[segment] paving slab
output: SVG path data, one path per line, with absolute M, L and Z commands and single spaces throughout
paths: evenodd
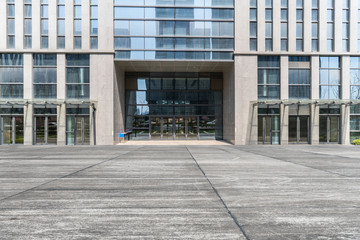
M 236 146 L 214 142 L 202 143 L 179 141 L 169 145 L 149 143 L 145 144 L 136 143 L 114 146 L 78 146 L 74 147 L 40 146 L 0 146 L 0 239 L 215 239 L 277 240 L 288 239 L 309 239 L 314 240 L 337 239 L 360 239 L 360 156 L 358 147 L 334 145 L 306 146 Z

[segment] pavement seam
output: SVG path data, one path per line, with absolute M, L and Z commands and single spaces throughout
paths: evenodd
M 222 198 L 219 193 L 206 174 L 199 164 L 196 159 L 190 151 L 186 145 L 185 147 L 186 149 L 201 172 L 206 179 L 217 196 L 223 205 L 227 212 L 231 217 L 245 238 L 246 240 L 250 240 L 249 236 L 248 236 L 239 222 L 235 216 L 228 207 L 224 200 Z
M 65 175 L 51 180 L 33 187 L 17 193 L 4 198 L 0 199 L 0 202 L 5 201 L 9 199 L 22 194 L 33 190 L 40 187 L 56 181 L 60 179 L 63 179 L 78 173 L 82 171 L 84 171 L 88 169 L 102 164 L 109 161 L 119 158 L 119 157 L 141 148 L 143 147 L 140 147 L 133 150 L 129 151 L 128 151 L 116 156 L 109 159 L 107 159 L 95 164 L 93 164 L 84 168 L 71 173 Z
M 321 169 L 314 167 L 309 166 L 298 163 L 296 163 L 286 160 L 277 157 L 271 156 L 270 156 L 263 154 L 253 152 L 250 150 L 236 149 L 236 150 L 249 153 L 252 154 L 261 156 L 273 159 L 280 161 L 289 163 L 300 166 L 308 168 L 319 171 L 325 172 L 331 174 L 337 175 L 341 177 L 353 179 L 354 178 L 359 178 L 357 177 L 351 176 L 338 173 L 326 170 Z M 308 152 L 306 153 L 310 153 L 312 152 Z M 327 154 L 322 154 L 325 155 Z M 304 152 L 306 152 L 305 150 Z

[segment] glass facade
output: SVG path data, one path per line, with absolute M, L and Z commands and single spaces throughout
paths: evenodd
M 23 84 L 24 80 L 23 71 L 23 54 L 7 54 L 3 53 L 5 54 L 0 54 L 0 98 L 5 99 L 22 99 L 24 94 L 23 91 Z
M 280 99 L 280 57 L 276 56 L 259 56 L 258 59 L 258 99 Z
M 90 58 L 88 54 L 66 54 L 66 61 L 67 65 L 66 70 L 66 94 L 68 99 L 89 99 L 90 95 Z
M 0 145 L 20 144 L 24 144 L 24 120 L 23 113 L 24 115 L 24 110 L 22 106 L 15 105 L 11 106 L 5 105 L 0 105 Z
M 34 95 L 34 99 L 56 99 L 57 95 L 57 54 L 33 54 L 33 66 L 34 64 L 33 73 Z
M 131 132 L 130 139 L 222 139 L 222 74 L 214 73 L 162 73 L 134 74 L 128 73 L 126 76 L 126 129 Z
M 350 98 L 353 99 L 360 99 L 360 57 L 351 57 L 350 60 Z
M 320 57 L 320 99 L 340 99 L 341 97 L 341 76 L 340 57 Z
M 310 99 L 311 79 L 310 61 L 310 57 L 289 57 L 289 99 Z
M 193 0 L 183 1 L 137 1 L 115 0 L 114 15 L 114 45 L 116 50 L 115 59 L 147 60 L 164 59 L 213 60 L 232 60 L 234 47 L 234 16 L 233 1 L 197 1 Z

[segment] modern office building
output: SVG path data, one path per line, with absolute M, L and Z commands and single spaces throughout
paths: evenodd
M 120 142 L 119 134 L 124 131 L 129 132 L 129 140 L 197 140 L 214 139 L 225 140 L 237 145 L 256 144 L 286 144 L 297 143 L 314 144 L 325 143 L 350 144 L 353 139 L 360 139 L 360 1 L 355 0 L 128 0 L 4 0 L 0 2 L 0 129 L 0 144 L 56 144 L 60 145 L 87 144 L 110 145 Z

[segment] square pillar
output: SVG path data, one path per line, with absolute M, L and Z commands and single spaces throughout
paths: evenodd
M 311 128 L 310 131 L 310 143 L 314 145 L 320 144 L 319 143 L 319 107 L 320 109 L 319 105 L 315 104 L 311 104 L 313 105 L 310 105 L 310 118 L 311 116 L 310 123 Z
M 57 125 L 58 123 L 57 130 L 57 145 L 62 146 L 66 145 L 66 104 L 62 104 L 57 106 Z
M 57 99 L 61 101 L 65 101 L 66 97 L 66 58 L 65 54 L 58 54 L 57 57 Z M 66 145 L 66 104 L 62 104 L 57 106 L 57 121 L 58 125 L 57 136 L 57 145 Z
M 349 145 L 351 144 L 350 139 L 350 105 L 344 104 L 342 104 L 341 107 L 341 122 L 340 126 L 341 126 L 340 132 L 341 136 L 341 144 L 345 145 Z
M 23 54 L 24 67 L 23 72 L 24 70 L 24 100 L 27 101 L 31 101 L 33 98 L 33 59 L 32 54 Z M 28 104 L 24 106 L 24 145 L 33 145 L 33 106 L 32 104 Z
M 283 145 L 287 145 L 288 143 L 288 138 L 289 112 L 289 106 L 284 104 L 280 104 L 280 144 Z

